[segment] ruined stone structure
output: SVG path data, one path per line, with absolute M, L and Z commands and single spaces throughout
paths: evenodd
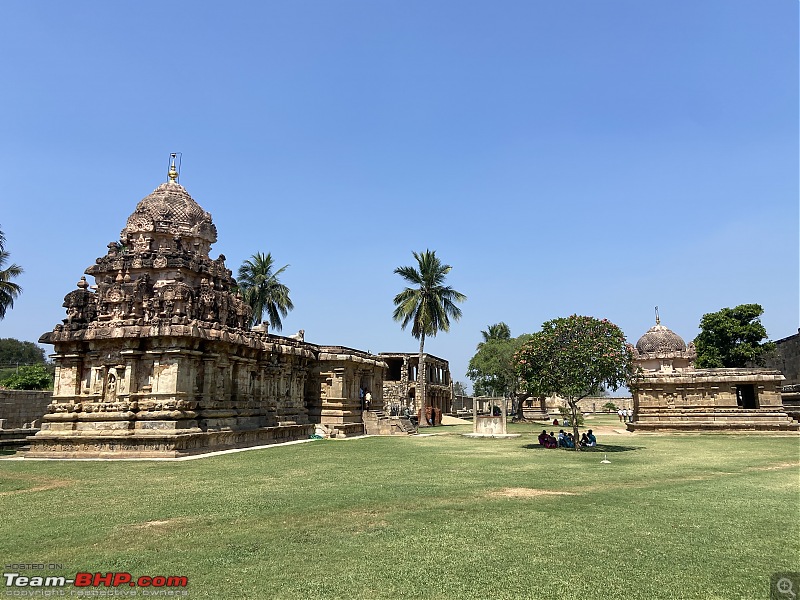
M 659 323 L 658 318 L 656 325 L 643 335 L 632 349 L 635 363 L 642 370 L 633 389 L 634 421 L 626 426 L 630 431 L 665 430 L 723 430 L 730 429 L 797 430 L 800 425 L 791 419 L 782 408 L 780 392 L 783 375 L 775 369 L 694 369 L 693 364 L 696 354 L 692 343 L 687 346 L 679 336 Z
M 395 411 L 403 412 L 407 407 L 412 414 L 416 414 L 419 407 L 416 402 L 419 353 L 380 353 L 379 357 L 387 364 L 387 370 L 383 385 L 383 410 L 388 413 Z M 426 392 L 426 404 L 449 414 L 452 410 L 453 393 L 448 361 L 426 353 L 425 358 L 425 370 L 427 375 Z
M 798 333 L 775 341 L 776 347 L 774 352 L 764 358 L 766 367 L 780 370 L 786 379 L 781 391 L 784 410 L 795 419 L 800 419 L 800 329 Z
M 379 406 L 383 403 L 382 384 L 386 366 L 383 361 L 367 353 L 347 348 L 326 346 L 318 348 L 318 363 L 315 372 L 320 384 L 311 388 L 308 399 L 311 407 L 310 416 L 312 421 L 334 426 L 341 429 L 345 425 L 353 425 L 352 431 L 361 433 L 363 405 L 362 395 L 371 394 L 373 402 Z M 313 396 L 319 388 L 319 400 Z
M 109 243 L 107 252 L 85 271 L 97 281 L 91 286 L 84 276 L 64 300 L 66 319 L 38 341 L 55 346 L 55 390 L 40 432 L 31 438 L 30 456 L 84 457 L 103 456 L 174 456 L 309 437 L 314 431 L 313 422 L 329 423 L 347 433 L 363 433 L 358 387 L 371 387 L 375 402 L 382 402 L 383 360 L 364 352 L 332 346 L 319 346 L 294 339 L 249 329 L 252 311 L 243 301 L 222 255 L 212 260 L 208 254 L 218 235 L 210 217 L 178 182 L 173 168 L 169 180 L 137 204 L 117 242 Z

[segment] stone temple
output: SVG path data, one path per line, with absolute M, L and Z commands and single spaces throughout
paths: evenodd
M 693 343 L 687 345 L 681 337 L 661 324 L 657 316 L 656 324 L 643 335 L 632 349 L 635 364 L 640 368 L 637 385 L 632 389 L 634 406 L 634 420 L 626 426 L 632 431 L 675 430 L 798 430 L 800 424 L 792 420 L 783 409 L 781 395 L 781 384 L 784 378 L 780 371 L 772 369 L 736 368 L 694 369 L 696 353 Z
M 315 424 L 325 424 L 345 435 L 363 432 L 361 395 L 370 390 L 375 405 L 382 406 L 382 383 L 387 366 L 382 358 L 357 350 L 335 346 L 320 346 L 303 341 L 302 336 L 284 337 L 250 329 L 251 310 L 238 293 L 224 255 L 212 260 L 208 254 L 218 235 L 209 213 L 203 210 L 179 183 L 173 167 L 169 180 L 139 202 L 116 241 L 85 272 L 97 282 L 91 286 L 84 276 L 65 298 L 66 318 L 38 341 L 55 346 L 55 391 L 39 432 L 30 438 L 29 456 L 54 457 L 173 457 L 221 449 L 308 438 L 315 430 Z

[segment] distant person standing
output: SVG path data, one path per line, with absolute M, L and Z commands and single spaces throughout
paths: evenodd
M 365 406 L 366 410 L 370 410 L 371 406 L 372 396 L 371 392 L 367 389 L 365 396 Z
M 619 421 L 622 422 L 624 422 L 625 410 L 621 408 L 617 411 L 618 413 Z

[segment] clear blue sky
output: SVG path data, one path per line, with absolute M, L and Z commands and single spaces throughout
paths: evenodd
M 753 301 L 765 306 L 763 321 L 772 339 L 793 335 L 798 329 L 798 3 L 793 0 L 503 0 L 318 0 L 271 2 L 72 2 L 7 0 L 0 5 L 0 220 L 13 261 L 24 267 L 23 293 L 0 326 L 0 336 L 35 341 L 64 317 L 62 298 L 118 235 L 137 202 L 165 180 L 169 152 L 183 152 L 182 184 L 213 218 L 220 234 L 211 257 L 224 253 L 233 271 L 255 251 L 272 252 L 279 265 L 291 264 L 283 276 L 297 308 L 285 319 L 284 334 L 305 328 L 307 341 L 381 351 L 415 351 L 419 344 L 391 318 L 393 297 L 403 286 L 393 268 L 413 262 L 412 252 L 430 248 L 453 267 L 448 282 L 468 297 L 461 321 L 425 345 L 430 353 L 449 359 L 454 377 L 462 382 L 482 329 L 503 320 L 516 335 L 537 330 L 545 320 L 576 313 L 611 319 L 635 342 L 654 322 L 653 307 L 659 305 L 663 323 L 690 341 L 704 313 Z

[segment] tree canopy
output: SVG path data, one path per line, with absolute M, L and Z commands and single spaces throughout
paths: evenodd
M 53 384 L 53 376 L 45 364 L 35 364 L 33 365 L 22 366 L 7 378 L 0 382 L 2 386 L 9 389 L 24 390 L 42 390 L 50 388 Z
M 470 360 L 468 367 L 467 375 L 473 382 L 473 387 L 475 395 L 482 395 L 500 397 L 511 397 L 516 394 L 518 387 L 518 378 L 515 367 L 514 356 L 522 344 L 530 338 L 530 334 L 524 334 L 516 338 L 511 338 L 508 326 L 504 322 L 489 327 L 488 331 L 481 331 L 484 340 L 478 344 L 476 353 Z
M 445 284 L 445 278 L 453 267 L 442 263 L 433 251 L 427 250 L 420 253 L 412 252 L 418 266 L 403 266 L 395 269 L 394 273 L 401 276 L 408 286 L 395 296 L 393 318 L 401 323 L 401 328 L 405 329 L 410 323 L 412 336 L 420 340 L 417 395 L 417 407 L 421 410 L 419 423 L 424 427 L 426 410 L 424 344 L 426 336 L 435 337 L 439 331 L 449 332 L 451 319 L 458 321 L 462 313 L 457 304 L 466 300 L 466 296 Z
M 5 264 L 9 261 L 10 255 L 5 249 L 5 234 L 0 229 L 0 321 L 4 318 L 8 309 L 13 308 L 14 301 L 22 291 L 22 288 L 16 283 L 11 280 L 18 277 L 24 272 L 21 267 L 13 263 L 4 268 Z
M 763 342 L 767 337 L 766 330 L 760 321 L 764 309 L 758 304 L 744 304 L 731 308 L 724 308 L 719 311 L 703 315 L 700 324 L 701 333 L 694 340 L 697 353 L 695 367 L 702 368 L 745 367 L 751 364 L 763 364 L 764 355 L 776 348 L 773 342 Z
M 481 331 L 482 341 L 478 345 L 478 349 L 480 348 L 481 344 L 491 340 L 508 340 L 511 338 L 511 334 L 509 326 L 504 321 L 493 325 L 490 325 L 486 331 Z
M 585 397 L 598 394 L 604 387 L 614 390 L 627 384 L 634 374 L 631 350 L 627 347 L 624 334 L 619 327 L 605 319 L 599 320 L 592 317 L 573 315 L 566 318 L 560 318 L 545 322 L 540 331 L 531 335 L 516 354 L 515 359 L 517 374 L 524 383 L 529 393 L 538 396 L 556 394 L 566 400 L 571 412 L 575 438 L 578 439 L 578 401 Z
M 0 338 L 0 367 L 13 365 L 15 366 L 42 363 L 46 363 L 45 350 L 39 346 L 29 341 L 21 341 L 14 338 Z
M 282 322 L 281 317 L 286 317 L 294 307 L 289 295 L 290 291 L 288 287 L 280 282 L 279 277 L 290 265 L 286 265 L 275 271 L 274 260 L 270 253 L 264 254 L 259 252 L 243 263 L 239 269 L 237 283 L 245 301 L 253 309 L 252 326 L 259 325 L 266 315 L 267 324 L 277 331 L 282 330 Z

